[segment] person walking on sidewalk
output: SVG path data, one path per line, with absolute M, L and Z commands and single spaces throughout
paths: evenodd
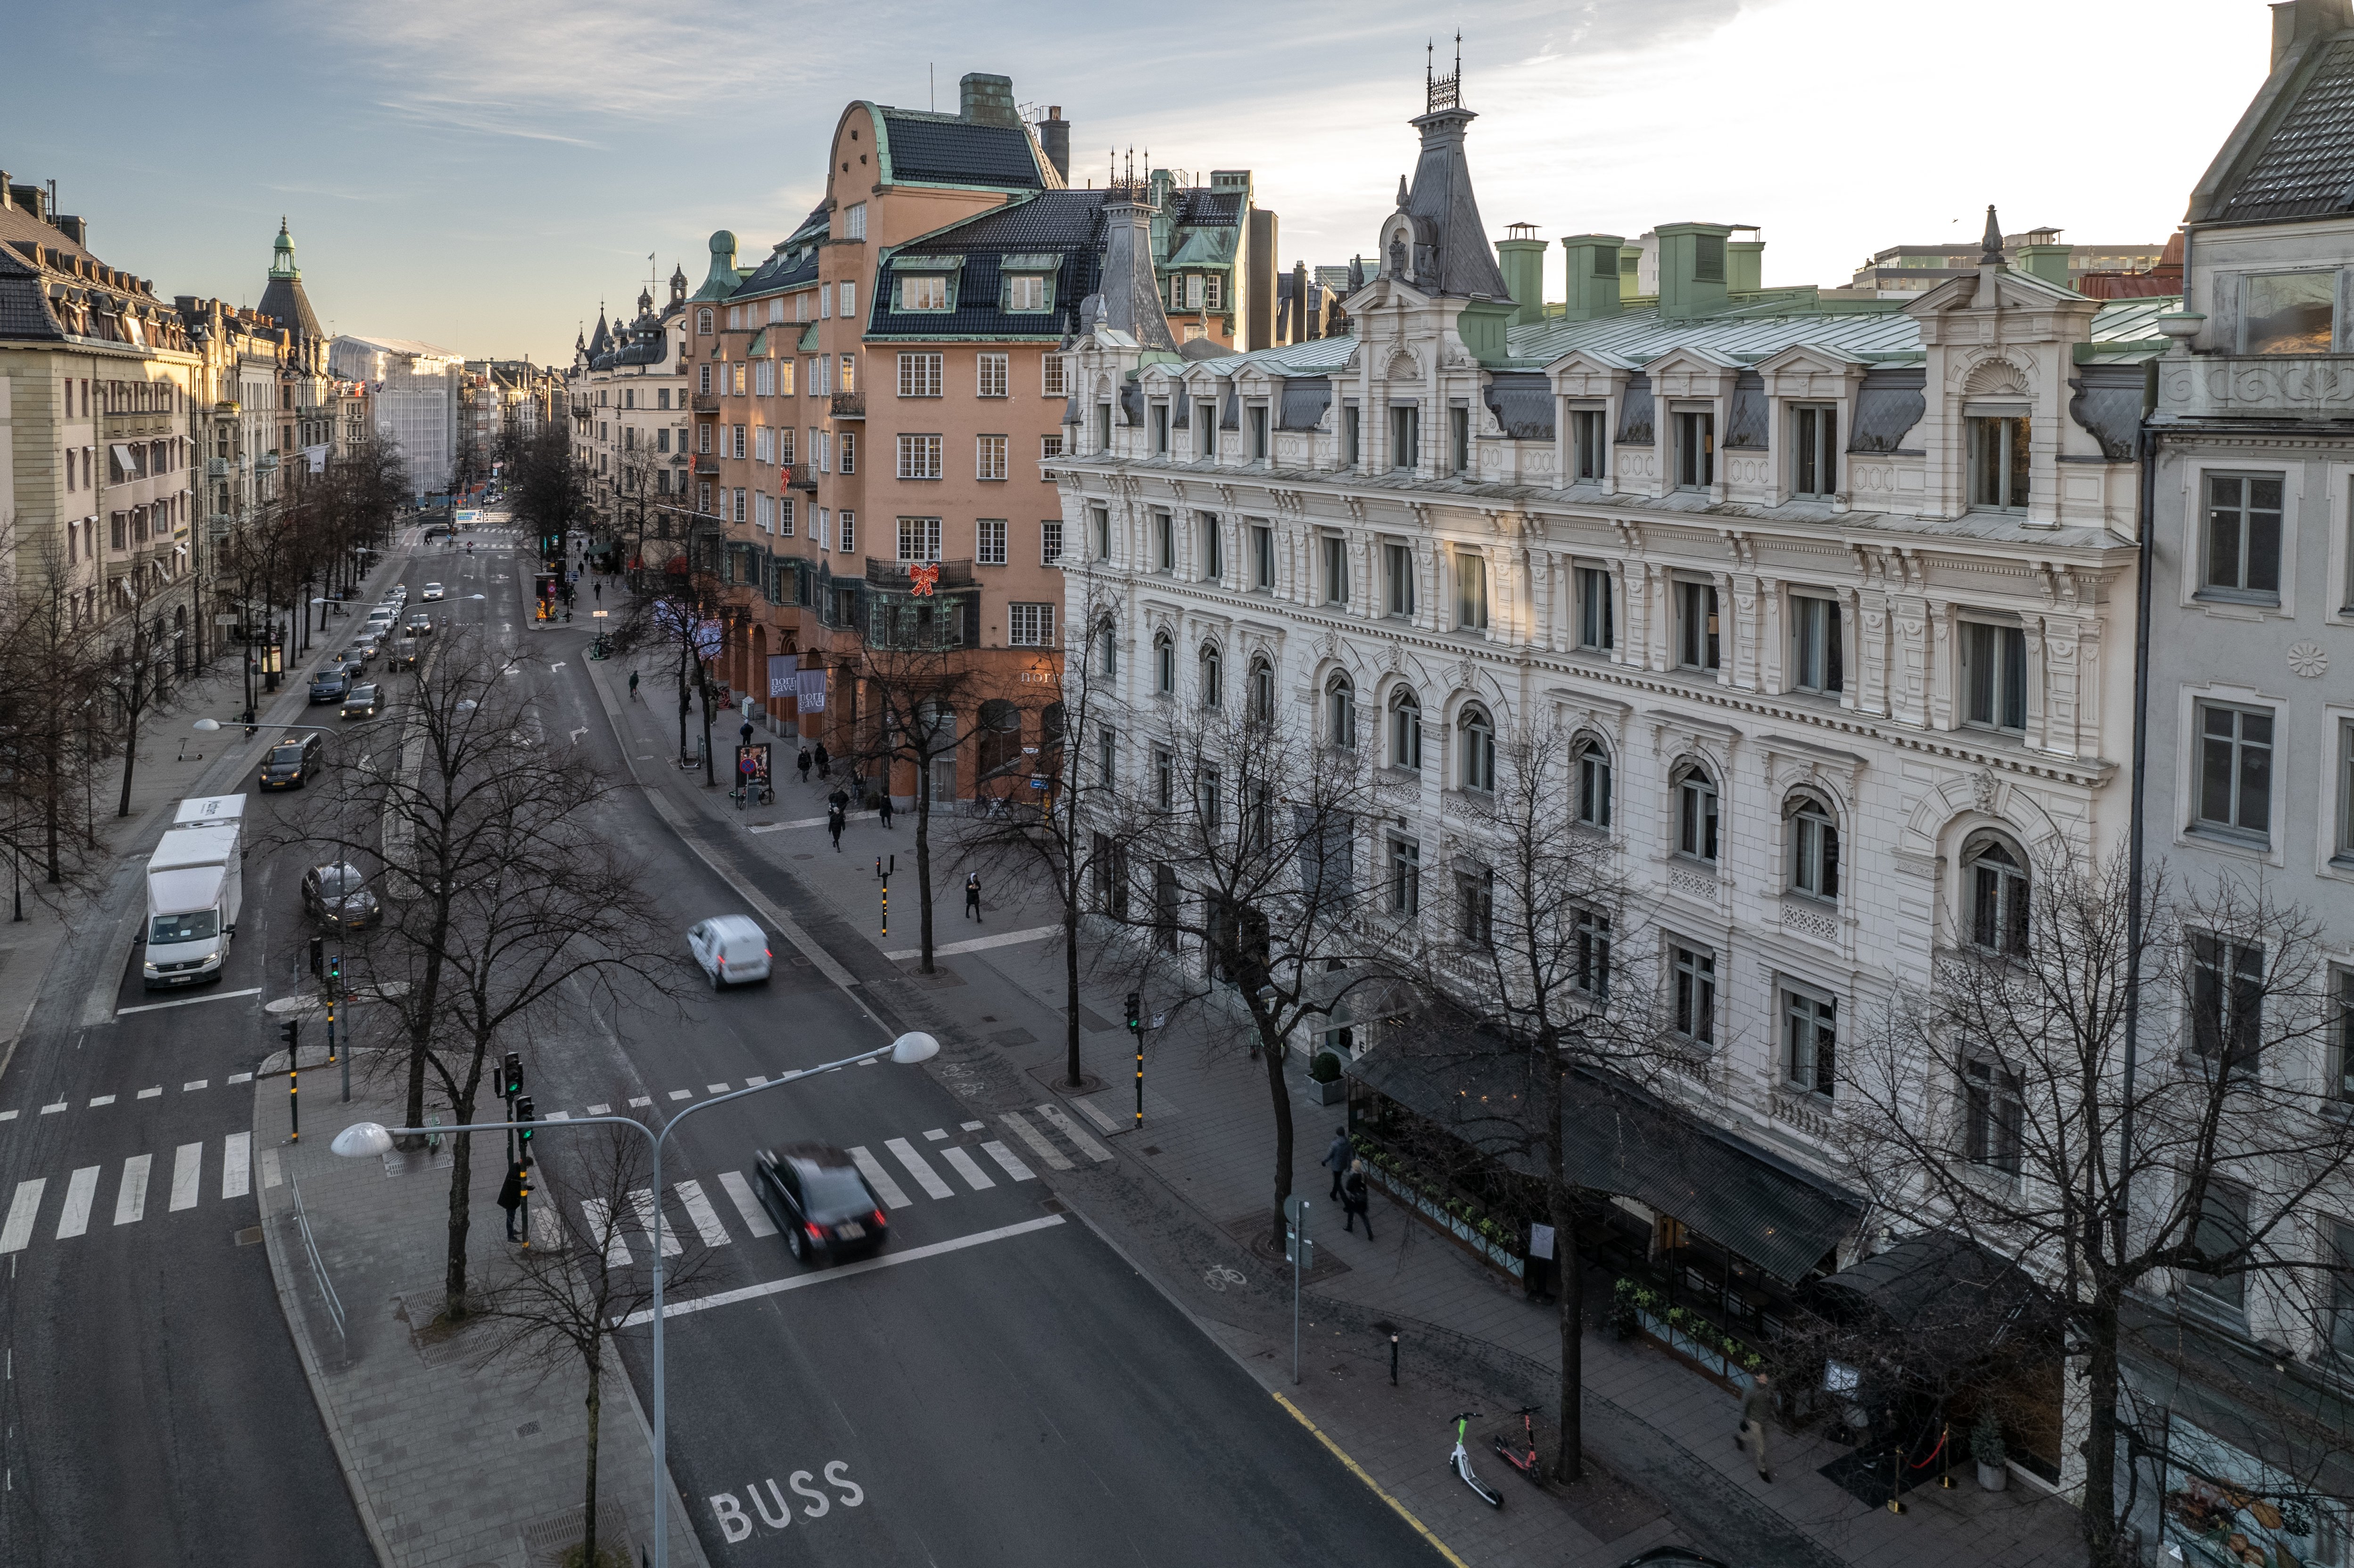
M 1320 1163 L 1332 1172 L 1329 1201 L 1340 1202 L 1343 1196 L 1343 1176 L 1350 1167 L 1352 1152 L 1346 1128 L 1338 1128 Z
M 526 1168 L 521 1161 L 513 1162 L 495 1199 L 505 1213 L 506 1239 L 513 1243 L 527 1239 L 519 1230 L 519 1212 L 529 1192 Z
M 817 746 L 814 752 L 814 760 L 818 775 L 821 779 L 830 778 L 831 757 L 822 740 Z
M 887 831 L 892 828 L 895 810 L 893 798 L 886 788 L 879 796 L 877 810 L 882 824 Z
M 812 761 L 811 751 L 807 746 L 802 746 L 799 751 L 796 763 L 801 781 L 806 785 L 808 781 Z
M 592 597 L 597 603 L 601 604 L 601 581 L 592 580 Z
M 748 716 L 744 719 L 739 731 L 739 745 L 748 747 L 751 743 L 754 726 Z
M 1365 1224 L 1365 1237 L 1370 1242 L 1373 1240 L 1370 1220 L 1368 1187 L 1363 1173 L 1362 1160 L 1352 1160 L 1341 1187 L 1341 1202 L 1344 1213 L 1344 1230 L 1353 1233 L 1355 1220 L 1362 1218 Z
M 844 789 L 838 785 L 827 797 L 830 812 L 845 820 L 851 804 L 850 796 Z
M 982 922 L 981 906 L 981 891 L 978 872 L 969 874 L 965 890 L 965 913 L 977 922 Z
M 838 805 L 830 810 L 828 817 L 828 827 L 834 849 L 841 853 L 841 840 L 846 822 L 846 814 Z
M 639 699 L 639 687 L 640 678 L 638 671 L 632 670 L 630 675 L 628 684 L 630 698 L 634 701 Z
M 1740 1421 L 1736 1435 L 1736 1446 L 1751 1455 L 1761 1479 L 1769 1482 L 1774 1479 L 1767 1451 L 1766 1424 L 1772 1413 L 1772 1397 L 1768 1374 L 1762 1371 L 1754 1374 L 1752 1383 L 1742 1395 Z

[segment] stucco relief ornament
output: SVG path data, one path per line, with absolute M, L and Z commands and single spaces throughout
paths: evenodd
M 2288 648 L 2286 657 L 2289 667 L 2297 677 L 2317 679 L 2327 672 L 2329 661 L 2327 652 L 2318 643 L 2308 641 L 2296 643 Z
M 1997 787 L 1995 779 L 1990 770 L 1980 770 L 1971 780 L 1974 803 L 1978 810 L 1984 814 L 1992 814 L 1995 809 Z

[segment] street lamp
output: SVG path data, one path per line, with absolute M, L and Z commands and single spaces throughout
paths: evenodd
M 666 1568 L 667 1552 L 666 1391 L 664 1378 L 664 1326 L 663 1245 L 662 1153 L 668 1138 L 689 1115 L 818 1075 L 887 1056 L 895 1064 L 915 1065 L 938 1054 L 938 1042 L 928 1033 L 909 1031 L 889 1044 L 691 1105 L 655 1131 L 635 1118 L 615 1116 L 588 1116 L 557 1122 L 534 1121 L 535 1133 L 551 1128 L 609 1125 L 631 1128 L 649 1139 L 652 1155 L 652 1349 L 654 1502 L 653 1506 L 654 1568 Z M 396 1137 L 517 1130 L 525 1125 L 517 1120 L 449 1127 L 388 1128 L 375 1121 L 352 1124 L 334 1137 L 330 1145 L 335 1155 L 355 1158 L 379 1158 L 392 1150 Z

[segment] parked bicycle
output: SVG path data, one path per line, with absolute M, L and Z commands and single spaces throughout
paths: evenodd
M 1488 1487 L 1477 1477 L 1463 1441 L 1463 1436 L 1469 1419 L 1476 1418 L 1480 1413 L 1461 1413 L 1454 1419 L 1458 1428 L 1457 1438 L 1449 1458 L 1449 1467 L 1471 1490 L 1492 1508 L 1501 1509 L 1503 1501 L 1501 1494 Z
M 1531 1406 L 1515 1411 L 1523 1421 L 1523 1439 L 1517 1445 L 1502 1433 L 1493 1436 L 1492 1444 L 1496 1455 L 1532 1483 L 1542 1489 L 1545 1482 L 1533 1436 L 1532 1416 L 1538 1407 Z

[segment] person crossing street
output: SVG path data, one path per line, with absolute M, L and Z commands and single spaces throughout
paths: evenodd
M 965 913 L 976 922 L 982 922 L 981 905 L 981 890 L 978 872 L 969 874 L 965 890 Z

